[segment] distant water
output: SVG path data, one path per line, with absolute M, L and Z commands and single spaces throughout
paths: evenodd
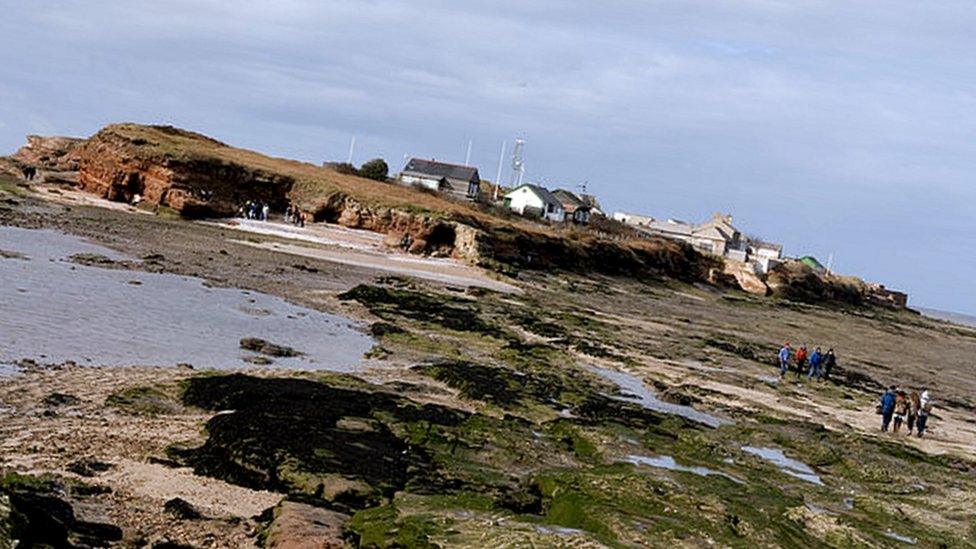
M 295 348 L 302 356 L 274 359 L 273 367 L 350 371 L 361 367 L 363 353 L 371 347 L 372 340 L 347 319 L 296 306 L 274 296 L 237 289 L 208 287 L 200 278 L 83 266 L 65 260 L 71 255 L 84 252 L 119 258 L 113 251 L 58 232 L 0 227 L 0 278 L 0 365 L 0 375 L 11 373 L 8 365 L 27 358 L 45 364 L 72 361 L 82 364 L 114 366 L 131 365 L 174 365 L 186 362 L 198 368 L 238 368 L 250 366 L 247 361 L 255 355 L 239 348 L 241 338 L 255 337 Z
M 972 327 L 976 327 L 976 316 L 966 315 L 966 314 L 942 311 L 933 309 L 919 308 L 918 310 L 924 315 L 936 319 L 949 321 L 955 323 Z

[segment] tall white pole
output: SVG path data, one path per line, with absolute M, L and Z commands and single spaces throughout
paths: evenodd
M 469 142 L 468 142 L 464 165 L 469 167 L 470 163 L 470 159 L 472 150 L 473 140 L 469 139 Z
M 352 136 L 351 140 L 350 145 L 347 161 L 348 164 L 352 164 L 355 144 L 356 140 L 355 136 Z
M 500 185 L 500 180 L 502 173 L 504 159 L 506 148 L 506 143 L 503 139 L 498 165 L 496 176 L 494 183 L 494 192 L 493 201 L 498 202 L 498 197 Z

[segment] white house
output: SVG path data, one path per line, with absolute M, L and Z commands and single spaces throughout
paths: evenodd
M 617 221 L 636 227 L 646 227 L 655 222 L 655 219 L 649 216 L 624 212 L 614 212 L 612 218 Z
M 416 185 L 447 194 L 461 199 L 472 200 L 477 199 L 480 188 L 480 177 L 476 168 L 469 166 L 465 166 L 415 158 L 411 158 L 400 174 L 399 179 L 402 184 L 411 186 Z
M 543 187 L 531 184 L 524 184 L 505 194 L 504 203 L 507 208 L 522 215 L 537 216 L 552 221 L 560 222 L 565 219 L 566 213 L 560 201 L 549 191 Z

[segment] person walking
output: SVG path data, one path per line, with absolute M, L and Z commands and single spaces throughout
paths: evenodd
M 908 402 L 907 423 L 908 435 L 911 435 L 915 427 L 920 407 L 920 396 L 917 390 L 913 390 L 908 393 Z
M 785 376 L 788 370 L 788 366 L 790 357 L 792 351 L 791 346 L 788 341 L 780 350 L 778 354 L 780 373 L 781 377 Z
M 920 397 L 920 407 L 916 425 L 917 435 L 920 439 L 927 428 L 927 422 L 932 409 L 933 403 L 929 391 L 923 387 Z
M 896 386 L 892 385 L 883 395 L 878 408 L 879 412 L 882 416 L 882 425 L 881 429 L 883 432 L 887 432 L 893 416 L 896 402 Z
M 810 357 L 809 362 L 810 366 L 807 377 L 811 379 L 815 377 L 819 379 L 821 376 L 821 368 L 823 356 L 821 348 L 817 347 Z
M 910 404 L 907 396 L 905 392 L 899 389 L 896 393 L 896 399 L 894 408 L 893 425 L 893 432 L 898 433 L 907 416 Z
M 801 347 L 796 351 L 795 356 L 795 368 L 796 366 L 795 375 L 796 378 L 800 378 L 805 368 L 808 356 L 807 349 L 805 345 L 801 345 Z
M 825 381 L 829 380 L 829 377 L 833 368 L 836 364 L 836 356 L 834 351 L 831 347 L 825 355 L 823 360 L 822 375 L 822 379 Z
M 261 220 L 264 221 L 268 221 L 269 217 L 270 210 L 270 206 L 266 203 L 262 205 L 261 212 Z

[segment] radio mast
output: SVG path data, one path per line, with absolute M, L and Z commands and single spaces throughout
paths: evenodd
M 515 140 L 512 158 L 512 167 L 511 186 L 516 187 L 522 184 L 522 182 L 525 170 L 523 156 L 523 151 L 525 142 L 522 138 L 518 138 Z

